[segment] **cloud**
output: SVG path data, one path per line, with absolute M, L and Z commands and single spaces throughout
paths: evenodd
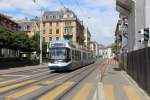
M 115 0 L 61 0 L 65 6 L 69 8 L 75 12 L 79 18 L 79 19 L 83 20 L 85 25 L 88 26 L 92 35 L 92 40 L 95 40 L 100 43 L 107 44 L 105 45 L 112 43 L 114 39 L 114 33 L 116 26 L 116 25 L 118 18 L 118 14 L 115 10 Z M 50 10 L 50 11 L 54 10 L 58 10 L 63 7 L 60 2 L 59 0 L 36 0 L 37 2 L 37 4 L 36 4 L 31 0 L 1 0 L 0 3 L 0 12 L 4 12 L 7 13 L 7 14 L 15 17 L 15 19 L 20 19 L 25 17 L 29 17 L 32 18 L 36 16 L 40 16 L 41 15 L 40 8 L 42 8 L 42 10 Z M 79 4 L 76 3 L 78 2 Z

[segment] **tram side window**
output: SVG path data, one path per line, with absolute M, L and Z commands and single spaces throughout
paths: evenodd
M 83 59 L 86 59 L 86 54 L 87 53 L 83 52 Z
M 72 59 L 75 60 L 75 50 L 72 50 Z
M 81 56 L 80 51 L 77 51 L 77 60 L 81 61 L 79 60 L 81 60 Z
M 72 58 L 74 61 L 74 51 L 72 49 Z
M 70 60 L 71 59 L 70 50 L 71 49 L 67 49 L 67 59 Z

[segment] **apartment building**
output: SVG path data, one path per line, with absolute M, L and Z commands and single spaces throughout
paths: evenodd
M 86 46 L 89 50 L 90 48 L 90 44 L 91 38 L 91 34 L 87 26 L 86 28 L 85 26 L 84 31 L 84 40 L 85 48 Z
M 4 28 L 10 31 L 14 32 L 19 30 L 20 29 L 19 24 L 12 20 L 11 21 L 11 17 L 9 16 L 5 16 L 7 15 L 0 14 L 0 28 Z
M 58 11 L 48 11 L 44 12 L 43 17 L 44 31 L 43 29 L 44 36 L 43 34 L 44 39 L 42 39 L 46 42 L 48 42 L 52 40 L 70 40 L 75 45 L 78 47 L 81 47 L 79 46 L 84 45 L 84 29 L 83 22 L 80 21 L 75 14 L 75 13 L 67 8 L 64 8 Z
M 17 22 L 19 23 L 19 24 L 21 28 L 20 27 L 20 31 L 22 31 L 26 32 L 27 35 L 31 38 L 33 35 L 38 34 L 39 34 L 39 22 L 34 20 L 29 20 L 26 18 Z

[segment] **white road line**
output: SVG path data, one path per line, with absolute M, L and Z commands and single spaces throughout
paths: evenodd
M 150 98 L 144 90 L 140 88 L 136 82 L 127 74 L 123 71 L 121 71 L 121 75 L 129 82 L 129 84 L 136 88 L 136 89 L 144 95 L 144 98 L 145 96 L 147 100 L 150 100 Z
M 49 71 L 47 71 L 45 72 L 36 74 L 26 77 L 16 78 L 15 81 L 23 80 L 26 79 L 30 79 L 30 76 L 31 78 L 34 77 L 32 78 L 37 77 L 44 74 L 49 73 Z M 2 84 L 4 83 L 0 83 L 0 85 Z M 5 83 L 5 85 L 6 85 L 6 84 Z
M 99 76 L 101 75 L 97 74 L 96 79 L 97 80 L 101 79 L 100 78 Z M 98 73 L 99 73 L 99 72 L 98 71 Z
M 30 77 L 30 75 L 13 75 L 9 74 L 11 75 L 1 75 L 4 76 L 15 76 L 26 77 Z
M 92 100 L 98 100 L 97 95 L 97 87 L 94 93 L 93 98 Z
M 97 91 L 98 89 L 97 94 L 98 100 L 105 100 L 105 96 L 103 87 L 103 83 L 99 82 L 98 85 Z

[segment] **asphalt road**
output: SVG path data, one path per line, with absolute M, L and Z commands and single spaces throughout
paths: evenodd
M 23 71 L 14 72 L 0 75 L 0 100 L 92 100 L 95 93 L 95 91 L 97 87 L 97 85 L 96 85 L 99 80 L 98 74 L 99 72 L 99 66 L 101 62 L 101 60 L 99 60 L 93 64 L 84 67 L 70 72 L 64 72 L 62 73 L 54 72 L 45 67 L 44 68 L 40 68 Z

